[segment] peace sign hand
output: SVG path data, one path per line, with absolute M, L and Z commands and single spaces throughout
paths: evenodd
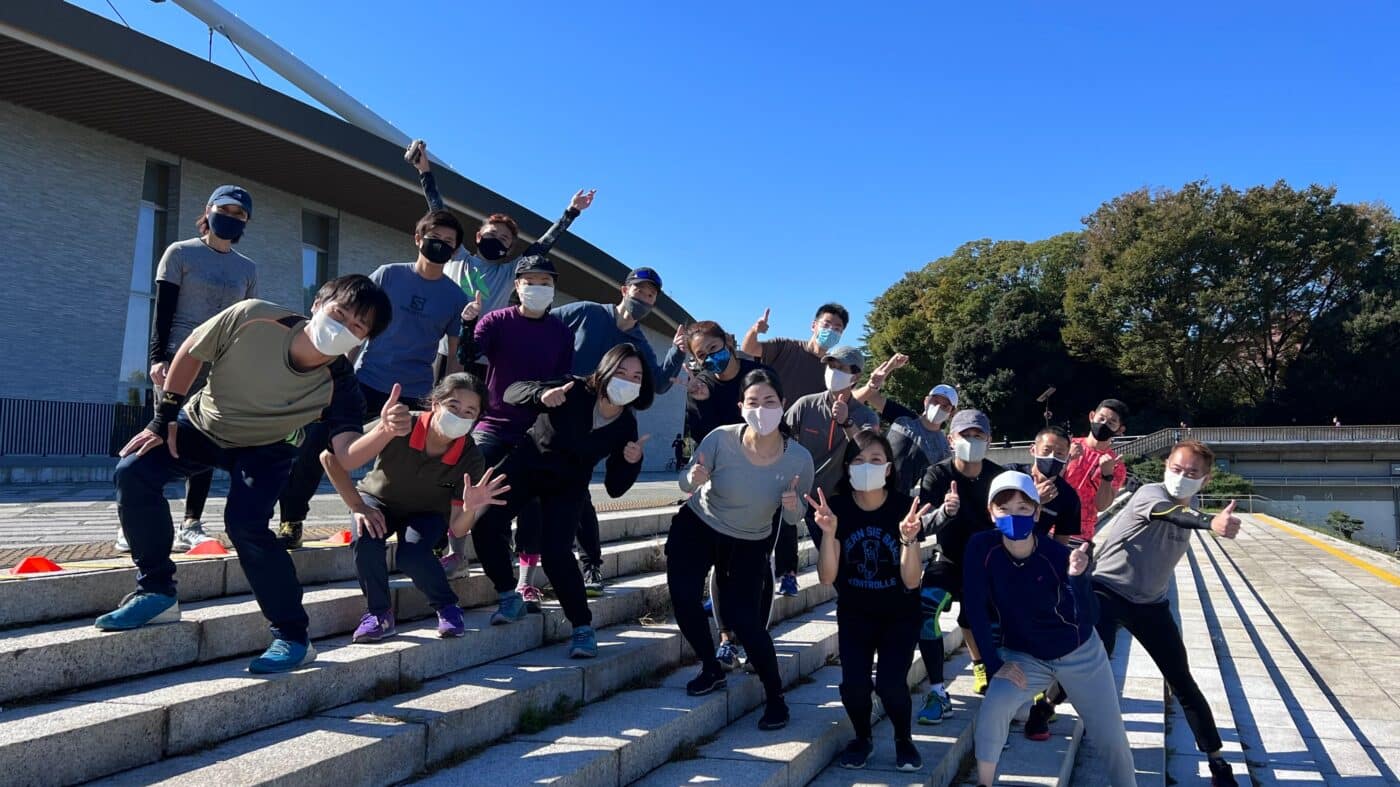
M 541 402 L 547 407 L 553 408 L 562 405 L 566 400 L 568 392 L 573 388 L 576 382 L 572 380 L 564 385 L 546 390 L 541 397 Z
M 821 531 L 825 534 L 834 537 L 838 523 L 838 519 L 829 506 L 822 490 L 818 487 L 817 491 L 818 499 L 814 500 L 809 494 L 803 496 L 813 512 L 813 520 Z
M 933 509 L 932 504 L 925 504 L 921 507 L 917 498 L 914 499 L 906 516 L 900 523 L 900 533 L 904 541 L 918 543 L 922 530 L 922 521 Z

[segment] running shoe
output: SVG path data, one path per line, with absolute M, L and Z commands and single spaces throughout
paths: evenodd
M 913 743 L 911 739 L 896 739 L 895 744 L 895 756 L 897 769 L 901 771 L 917 771 L 922 769 L 923 765 L 922 757 Z
M 1054 712 L 1053 707 L 1041 700 L 1034 703 L 1031 708 L 1024 726 L 1024 734 L 1026 738 L 1035 741 L 1045 741 L 1051 739 L 1049 725 Z
M 1231 764 L 1223 758 L 1208 758 L 1208 764 L 1211 775 L 1211 787 L 1237 787 L 1237 783 Z
M 280 545 L 285 549 L 290 551 L 301 547 L 303 542 L 303 522 L 299 521 L 293 522 L 284 522 L 280 523 L 277 536 Z
M 585 585 L 586 595 L 591 598 L 599 597 L 603 595 L 604 587 L 604 582 L 601 568 L 597 566 L 585 566 L 583 570 L 583 576 Z
M 180 620 L 180 612 L 176 596 L 138 591 L 127 595 L 115 610 L 97 618 L 94 625 L 100 630 L 109 631 L 121 631 L 135 629 L 145 625 L 173 622 Z
M 396 634 L 395 620 L 392 611 L 381 614 L 366 612 L 352 635 L 352 643 L 367 643 L 376 642 Z
M 116 539 L 114 545 L 115 550 L 120 553 L 129 553 L 131 550 L 123 529 L 118 525 Z
M 842 768 L 853 769 L 860 769 L 865 767 L 873 750 L 873 743 L 868 738 L 854 738 L 847 745 L 839 757 L 839 763 Z
M 792 597 L 798 594 L 799 588 L 796 575 L 789 573 L 782 576 L 780 580 L 777 595 Z
M 440 638 L 459 638 L 465 636 L 465 628 L 462 608 L 455 604 L 443 607 L 437 611 L 438 624 L 437 631 Z
M 985 695 L 988 688 L 989 679 L 986 668 L 985 663 L 977 663 L 973 665 L 973 691 L 979 695 Z
M 542 597 L 539 589 L 532 585 L 526 584 L 519 587 L 519 593 L 524 603 L 527 613 L 536 614 L 540 613 Z
M 595 658 L 597 654 L 597 643 L 595 631 L 592 626 L 577 626 L 573 629 L 569 654 L 569 658 Z
M 784 700 L 780 697 L 768 700 L 764 711 L 758 723 L 758 729 L 768 731 L 781 729 L 787 725 L 790 719 L 790 711 Z
M 203 522 L 196 521 L 185 525 L 176 531 L 172 547 L 173 551 L 185 552 L 202 543 L 216 540 L 205 533 L 203 529 Z
M 527 614 L 526 607 L 520 593 L 512 591 L 499 595 L 498 609 L 492 614 L 490 621 L 492 625 L 501 625 L 516 622 L 524 618 Z
M 740 666 L 739 651 L 738 647 L 731 641 L 727 640 L 721 642 L 716 652 L 716 658 L 724 669 L 729 670 L 733 670 Z
M 270 674 L 287 672 L 315 661 L 316 651 L 310 643 L 302 644 L 276 638 L 262 655 L 250 663 L 248 671 L 255 674 Z
M 689 696 L 703 696 L 719 689 L 726 688 L 727 680 L 722 670 L 711 671 L 702 667 L 700 673 L 693 679 L 686 684 L 686 691 Z
M 936 688 L 930 690 L 926 696 L 923 706 L 917 714 L 917 722 L 922 725 L 935 725 L 941 723 L 951 711 L 951 704 L 945 692 Z
M 453 553 L 442 556 L 439 561 L 449 581 L 469 576 L 470 572 L 470 561 L 463 555 Z

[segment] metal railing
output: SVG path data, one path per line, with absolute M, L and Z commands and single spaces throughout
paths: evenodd
M 4 398 L 0 398 L 0 456 L 115 456 L 122 445 L 143 428 L 151 416 L 150 408 L 123 404 L 91 403 Z
M 1115 446 L 1120 454 L 1131 456 L 1146 456 L 1169 448 L 1181 439 L 1196 439 L 1211 445 L 1233 444 L 1286 443 L 1316 443 L 1320 444 L 1400 442 L 1400 425 L 1366 425 L 1361 426 L 1204 427 L 1164 429 Z

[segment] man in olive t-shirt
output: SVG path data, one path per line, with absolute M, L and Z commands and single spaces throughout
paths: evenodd
M 138 569 L 137 590 L 94 624 L 101 630 L 130 630 L 149 623 L 179 620 L 174 564 L 170 558 L 174 527 L 163 489 L 170 480 L 217 467 L 232 477 L 225 510 L 225 528 L 261 609 L 270 622 L 275 642 L 248 667 L 254 673 L 285 672 L 314 660 L 300 585 L 291 558 L 277 543 L 267 524 L 298 452 L 303 427 L 319 418 L 329 426 L 334 452 L 346 467 L 357 467 L 368 459 L 355 443 L 362 431 L 363 399 L 344 354 L 387 327 L 392 311 L 385 293 L 365 276 L 354 275 L 328 281 L 318 293 L 311 320 L 263 300 L 246 300 L 229 307 L 195 329 L 176 352 L 167 376 L 164 394 L 151 423 L 119 452 L 122 458 L 114 472 L 119 519 Z M 384 406 L 383 430 L 397 432 L 409 429 L 407 408 L 393 400 Z M 186 394 L 204 363 L 210 364 L 206 385 L 186 404 Z

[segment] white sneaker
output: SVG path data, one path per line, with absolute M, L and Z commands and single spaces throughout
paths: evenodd
M 448 554 L 440 558 L 440 562 L 449 581 L 469 576 L 470 574 L 470 562 L 465 556 L 456 554 Z
M 172 551 L 185 552 L 199 544 L 217 540 L 204 534 L 202 522 L 196 521 L 180 528 L 176 531 L 172 547 Z
M 114 548 L 121 553 L 129 553 L 131 550 L 122 528 L 118 525 L 116 538 Z

